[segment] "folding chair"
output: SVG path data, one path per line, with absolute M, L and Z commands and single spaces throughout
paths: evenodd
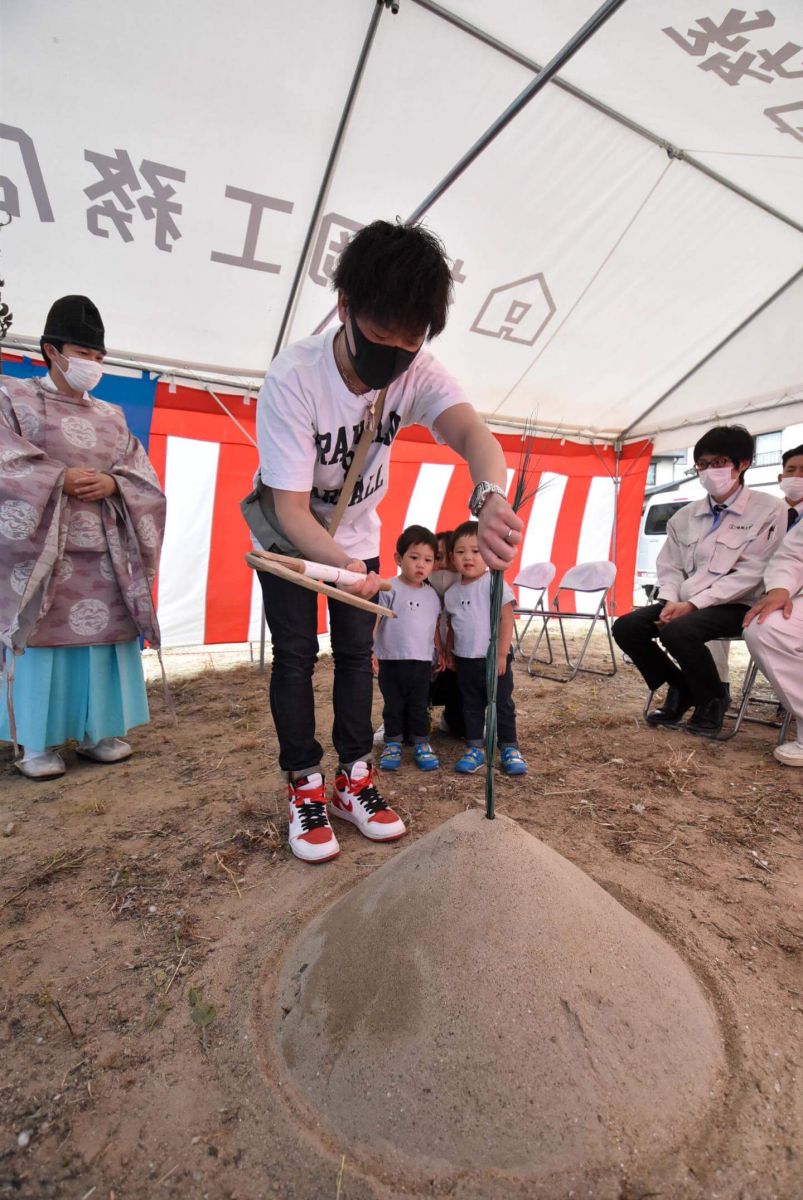
M 768 699 L 763 697 L 756 697 L 752 695 L 759 673 L 759 666 L 750 655 L 743 680 L 740 698 L 735 711 L 729 711 L 727 716 L 735 718 L 733 725 L 729 730 L 720 732 L 716 740 L 728 740 L 738 733 L 745 721 L 775 728 L 779 725 L 777 714 L 779 709 L 784 712 L 780 722 L 778 745 L 784 743 L 791 721 L 791 713 L 783 709 L 777 698 Z M 764 718 L 747 714 L 748 706 L 751 702 L 755 704 L 770 705 L 775 709 L 774 717 Z
M 514 637 L 515 641 L 514 654 L 524 659 L 525 655 L 522 649 L 522 643 L 528 632 L 533 619 L 545 612 L 548 601 L 548 588 L 556 573 L 556 566 L 550 562 L 532 563 L 521 570 L 513 582 L 514 586 L 527 588 L 537 593 L 534 603 L 529 607 L 514 607 Z M 546 661 L 550 663 L 554 662 L 548 631 L 546 631 L 546 643 L 549 657 Z M 519 633 L 517 621 L 521 617 L 527 618 L 523 631 Z
M 616 673 L 617 666 L 607 605 L 607 594 L 616 577 L 616 565 L 609 561 L 596 561 L 574 565 L 562 578 L 554 598 L 554 608 L 539 613 L 542 627 L 528 660 L 528 674 L 556 682 L 567 683 L 574 679 L 579 672 L 610 676 Z M 533 664 L 550 665 L 551 659 L 538 658 L 538 650 L 544 635 L 548 636 L 548 622 L 553 619 L 558 621 L 565 660 L 570 674 L 563 676 L 557 676 L 533 669 Z M 597 621 L 602 621 L 606 631 L 612 667 L 610 671 L 582 666 Z M 577 659 L 572 661 L 565 636 L 564 621 L 577 619 L 590 621 L 589 629 Z M 584 612 L 564 612 L 560 606 L 560 594 L 564 591 L 571 591 L 587 594 L 600 594 L 595 610 Z
M 714 740 L 724 741 L 733 738 L 738 733 L 745 722 L 760 724 L 773 728 L 779 728 L 778 744 L 784 744 L 791 722 L 791 713 L 783 709 L 776 697 L 771 699 L 754 696 L 753 691 L 759 675 L 758 665 L 750 655 L 745 671 L 738 700 L 730 705 L 726 718 L 732 719 L 733 725 L 728 730 L 723 729 Z M 771 706 L 777 711 L 772 717 L 764 718 L 747 714 L 749 703 Z M 655 693 L 652 689 L 648 694 L 643 711 L 644 718 L 648 713 Z M 733 638 L 728 641 L 743 641 L 743 638 Z M 782 718 L 778 719 L 778 710 L 783 712 Z

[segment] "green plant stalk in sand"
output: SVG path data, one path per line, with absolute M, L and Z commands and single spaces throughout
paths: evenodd
M 495 819 L 495 755 L 497 743 L 497 716 L 498 656 L 499 629 L 504 582 L 504 575 L 503 571 L 493 570 L 491 581 L 490 618 L 490 639 L 486 662 L 486 680 L 487 702 L 485 718 L 485 736 L 486 782 L 485 790 L 486 818 L 491 820 Z
M 495 758 L 497 746 L 497 701 L 499 630 L 504 583 L 504 572 L 495 569 L 491 574 L 490 619 L 490 638 L 486 661 L 486 679 L 487 701 L 485 720 L 485 756 L 486 762 L 485 813 L 487 819 L 495 820 Z M 536 494 L 530 487 L 535 465 L 531 462 L 534 433 L 528 423 L 522 435 L 522 444 L 511 505 L 515 513 Z

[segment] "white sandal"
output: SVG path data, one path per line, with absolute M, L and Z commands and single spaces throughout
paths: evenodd
M 88 744 L 82 743 L 77 748 L 77 753 L 81 756 L 100 763 L 109 764 L 120 762 L 130 758 L 133 752 L 131 747 L 127 742 L 115 737 L 101 739 L 95 743 Z
M 47 780 L 57 778 L 65 774 L 66 765 L 60 753 L 52 751 L 37 752 L 27 753 L 14 763 L 17 770 L 27 778 L 38 780 Z

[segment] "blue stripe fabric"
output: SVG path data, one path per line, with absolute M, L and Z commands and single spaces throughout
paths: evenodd
M 107 645 L 64 647 L 29 647 L 14 663 L 13 700 L 18 743 L 32 752 L 61 745 L 69 739 L 96 741 L 109 737 L 122 737 L 130 728 L 149 722 L 149 713 L 139 640 Z M 5 694 L 0 704 L 0 740 L 11 741 Z
M 137 376 L 131 377 L 105 374 L 96 388 L 92 390 L 92 395 L 122 408 L 130 431 L 140 440 L 147 451 L 158 377 L 142 371 Z M 30 378 L 47 374 L 47 369 L 40 364 L 35 364 L 27 357 L 18 363 L 3 359 L 3 374 L 18 378 Z

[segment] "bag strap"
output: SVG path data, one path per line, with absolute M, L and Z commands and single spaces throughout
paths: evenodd
M 387 388 L 383 388 L 380 392 L 367 419 L 348 472 L 338 501 L 327 527 L 329 533 L 333 536 L 340 523 L 353 494 L 370 446 L 381 423 Z

